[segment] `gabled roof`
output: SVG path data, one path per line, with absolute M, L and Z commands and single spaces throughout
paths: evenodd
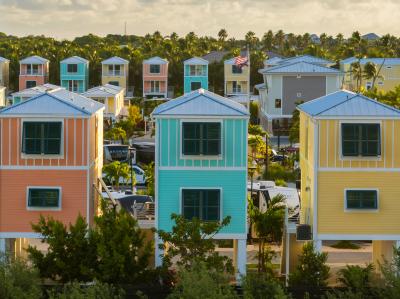
M 161 58 L 157 56 L 153 57 L 152 57 L 148 59 L 144 60 L 143 61 L 144 64 L 168 64 L 168 61 L 165 59 Z
M 322 65 L 333 65 L 334 63 L 332 61 L 317 57 L 309 55 L 299 55 L 301 56 L 297 56 L 286 58 L 281 60 L 280 64 L 292 63 L 297 62 L 305 62 L 317 64 Z
M 382 118 L 400 118 L 400 110 L 367 97 L 361 94 L 359 94 L 346 90 L 341 90 L 327 95 L 302 104 L 296 107 L 297 109 L 306 113 L 314 117 L 328 118 L 337 117 L 355 117 Z
M 126 60 L 122 58 L 115 56 L 113 57 L 112 57 L 102 61 L 101 63 L 104 64 L 129 64 L 129 61 Z
M 301 61 L 299 62 L 285 63 L 279 64 L 276 66 L 270 67 L 263 69 L 259 70 L 260 73 L 264 74 L 297 73 L 309 73 L 332 74 L 339 74 L 343 73 L 340 70 L 324 66 L 317 64 Z
M 9 62 L 9 60 L 5 58 L 0 56 L 0 62 Z
M 118 94 L 125 89 L 122 87 L 109 84 L 105 84 L 105 85 L 92 88 L 81 94 L 84 96 L 89 97 L 103 97 L 114 96 Z
M 264 64 L 265 66 L 268 65 L 276 65 L 280 63 L 280 62 L 284 60 L 283 58 L 278 57 L 275 57 L 271 58 L 264 60 Z
M 25 58 L 21 60 L 20 59 L 20 64 L 44 64 L 50 61 L 46 59 L 36 55 L 35 55 L 33 56 L 32 56 Z
M 367 63 L 367 62 L 371 62 L 379 66 L 380 65 L 383 63 L 385 65 L 400 65 L 400 58 L 363 58 L 361 59 L 360 60 L 360 64 L 363 65 Z M 341 64 L 350 64 L 358 61 L 358 58 L 354 57 L 350 57 L 346 59 L 340 61 Z
M 246 108 L 241 104 L 229 99 L 203 89 L 199 89 L 167 102 L 156 107 L 152 113 L 153 117 L 164 116 L 220 116 L 222 117 L 227 116 L 248 117 L 249 114 Z
M 368 33 L 366 34 L 361 36 L 362 39 L 369 40 L 375 40 L 380 39 L 380 36 L 375 33 Z
M 231 51 L 212 51 L 201 57 L 206 60 L 210 63 L 217 63 L 221 62 L 224 58 L 226 56 L 231 53 L 229 52 Z M 247 50 L 241 50 L 241 56 L 246 56 Z
M 79 63 L 83 63 L 88 64 L 89 62 L 89 61 L 85 59 L 78 56 L 74 56 L 67 58 L 59 62 L 62 63 L 72 64 Z
M 184 65 L 208 65 L 209 63 L 208 61 L 202 58 L 198 57 L 194 57 L 189 59 L 188 59 L 184 61 Z
M 68 91 L 65 89 L 61 88 L 53 91 L 47 91 L 39 94 L 27 100 L 8 107 L 0 111 L 0 116 L 16 115 L 27 116 L 41 115 L 46 114 L 58 116 L 67 116 L 71 115 L 80 116 L 90 115 L 105 107 L 104 105 L 87 97 Z
M 48 83 L 45 83 L 45 84 L 22 90 L 11 94 L 14 98 L 15 96 L 22 97 L 32 97 L 39 94 L 46 92 L 51 91 L 58 89 L 62 89 L 64 87 L 62 87 Z

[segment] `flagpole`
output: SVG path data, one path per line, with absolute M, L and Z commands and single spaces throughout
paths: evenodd
M 248 109 L 250 112 L 250 70 L 251 72 L 250 63 L 250 55 L 249 44 L 247 44 L 247 53 L 248 69 L 248 84 L 247 88 L 248 98 Z

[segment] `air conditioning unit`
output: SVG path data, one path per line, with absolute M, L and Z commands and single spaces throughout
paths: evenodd
M 307 241 L 312 240 L 312 235 L 311 226 L 307 224 L 300 224 L 296 226 L 296 235 L 297 241 Z

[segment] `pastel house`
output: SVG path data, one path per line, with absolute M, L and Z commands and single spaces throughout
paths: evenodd
M 19 90 L 23 90 L 29 88 L 34 87 L 38 85 L 42 85 L 48 82 L 49 60 L 36 55 L 34 55 L 21 60 L 20 63 L 19 86 Z
M 45 84 L 25 89 L 11 94 L 12 98 L 12 104 L 16 104 L 22 101 L 25 101 L 33 97 L 41 94 L 45 92 L 51 92 L 62 88 L 60 86 L 48 83 L 45 83 Z
M 0 86 L 3 86 L 7 88 L 8 90 L 9 86 L 9 65 L 10 61 L 8 59 L 1 57 L 0 58 Z
M 168 96 L 168 61 L 159 57 L 153 57 L 143 61 L 143 98 L 161 98 L 166 99 Z
M 123 87 L 107 84 L 103 86 L 98 86 L 90 89 L 81 95 L 89 98 L 101 103 L 105 105 L 104 117 L 109 118 L 116 120 L 121 114 L 123 110 L 124 106 L 124 96 L 125 90 Z
M 74 92 L 81 93 L 85 92 L 88 88 L 89 80 L 89 61 L 83 58 L 77 56 L 73 56 L 68 58 L 61 61 L 60 64 L 60 80 L 61 86 L 70 91 Z
M 377 90 L 386 92 L 392 90 L 397 86 L 400 85 L 400 58 L 365 58 L 359 59 L 355 57 L 351 57 L 340 61 L 340 68 L 345 74 L 344 79 L 344 83 L 345 87 L 351 90 L 355 90 L 357 87 L 357 83 L 352 72 L 353 67 L 352 66 L 353 63 L 359 62 L 362 69 L 363 69 L 367 63 L 371 63 L 375 64 L 378 74 L 379 75 L 374 82 L 374 86 Z M 371 88 L 373 84 L 373 78 L 366 78 L 363 76 L 360 81 L 360 86 L 367 90 Z
M 400 111 L 362 95 L 345 90 L 341 90 L 297 106 L 300 113 L 300 156 L 301 178 L 301 211 L 300 224 L 310 225 L 313 240 L 320 251 L 323 240 L 371 240 L 373 244 L 373 261 L 381 260 L 383 254 L 387 259 L 391 257 L 393 245 L 400 246 L 400 228 L 399 223 L 400 203 L 398 199 L 400 192 L 400 143 L 398 139 L 400 132 Z
M 296 109 L 298 103 L 309 101 L 336 91 L 341 88 L 343 74 L 340 70 L 330 67 L 335 63 L 325 59 L 308 55 L 304 55 L 287 58 L 280 58 L 276 57 L 269 59 L 264 62 L 264 68 L 258 71 L 263 77 L 263 83 L 255 86 L 259 92 L 260 114 L 260 123 L 271 135 L 288 135 L 293 113 Z
M 125 95 L 128 87 L 129 69 L 129 62 L 122 58 L 115 56 L 102 61 L 102 85 L 109 84 L 121 87 L 125 89 Z
M 208 90 L 208 67 L 209 61 L 199 57 L 195 57 L 184 61 L 184 93 L 188 93 L 195 90 L 202 88 L 203 89 Z
M 238 273 L 244 274 L 246 270 L 247 208 L 247 131 L 249 116 L 247 109 L 241 104 L 207 91 L 199 89 L 158 106 L 152 113 L 156 126 L 155 191 L 156 218 L 155 223 L 156 228 L 171 232 L 173 224 L 171 217 L 172 213 L 182 214 L 185 218 L 190 219 L 196 217 L 204 221 L 220 221 L 227 216 L 231 217 L 231 223 L 215 236 L 216 239 L 227 239 L 234 240 L 236 268 Z M 160 266 L 162 252 L 156 247 L 156 264 Z M 161 240 L 156 240 L 158 245 Z
M 224 61 L 224 92 L 225 96 L 230 97 L 234 100 L 246 105 L 249 101 L 250 91 L 250 67 L 245 65 L 241 67 L 234 63 L 236 58 L 232 58 Z
M 6 249 L 16 248 L 16 254 L 24 253 L 21 248 L 40 235 L 32 231 L 31 223 L 36 223 L 41 215 L 50 216 L 61 221 L 67 225 L 74 222 L 80 213 L 90 225 L 97 208 L 97 196 L 93 185 L 99 186 L 98 179 L 101 175 L 103 142 L 103 112 L 104 108 L 102 104 L 64 89 L 52 92 L 44 92 L 30 99 L 8 107 L 0 111 L 0 191 L 0 249 L 3 253 Z

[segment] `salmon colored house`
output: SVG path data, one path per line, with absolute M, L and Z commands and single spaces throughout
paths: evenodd
M 20 61 L 19 89 L 20 91 L 25 89 L 34 87 L 38 85 L 42 85 L 48 82 L 49 64 L 49 60 L 35 55 L 36 56 L 31 56 L 24 59 Z
M 153 57 L 143 61 L 143 98 L 161 98 L 166 99 L 168 95 L 168 61 L 159 57 Z
M 32 231 L 31 224 L 37 222 L 40 215 L 50 216 L 67 224 L 74 222 L 79 214 L 86 218 L 90 225 L 96 210 L 97 196 L 94 188 L 95 184 L 99 185 L 98 179 L 101 175 L 102 163 L 103 133 L 103 115 L 104 105 L 90 99 L 63 89 L 45 92 L 0 111 L 0 251 L 5 251 L 13 248 L 20 248 L 22 253 L 22 246 L 41 236 Z

